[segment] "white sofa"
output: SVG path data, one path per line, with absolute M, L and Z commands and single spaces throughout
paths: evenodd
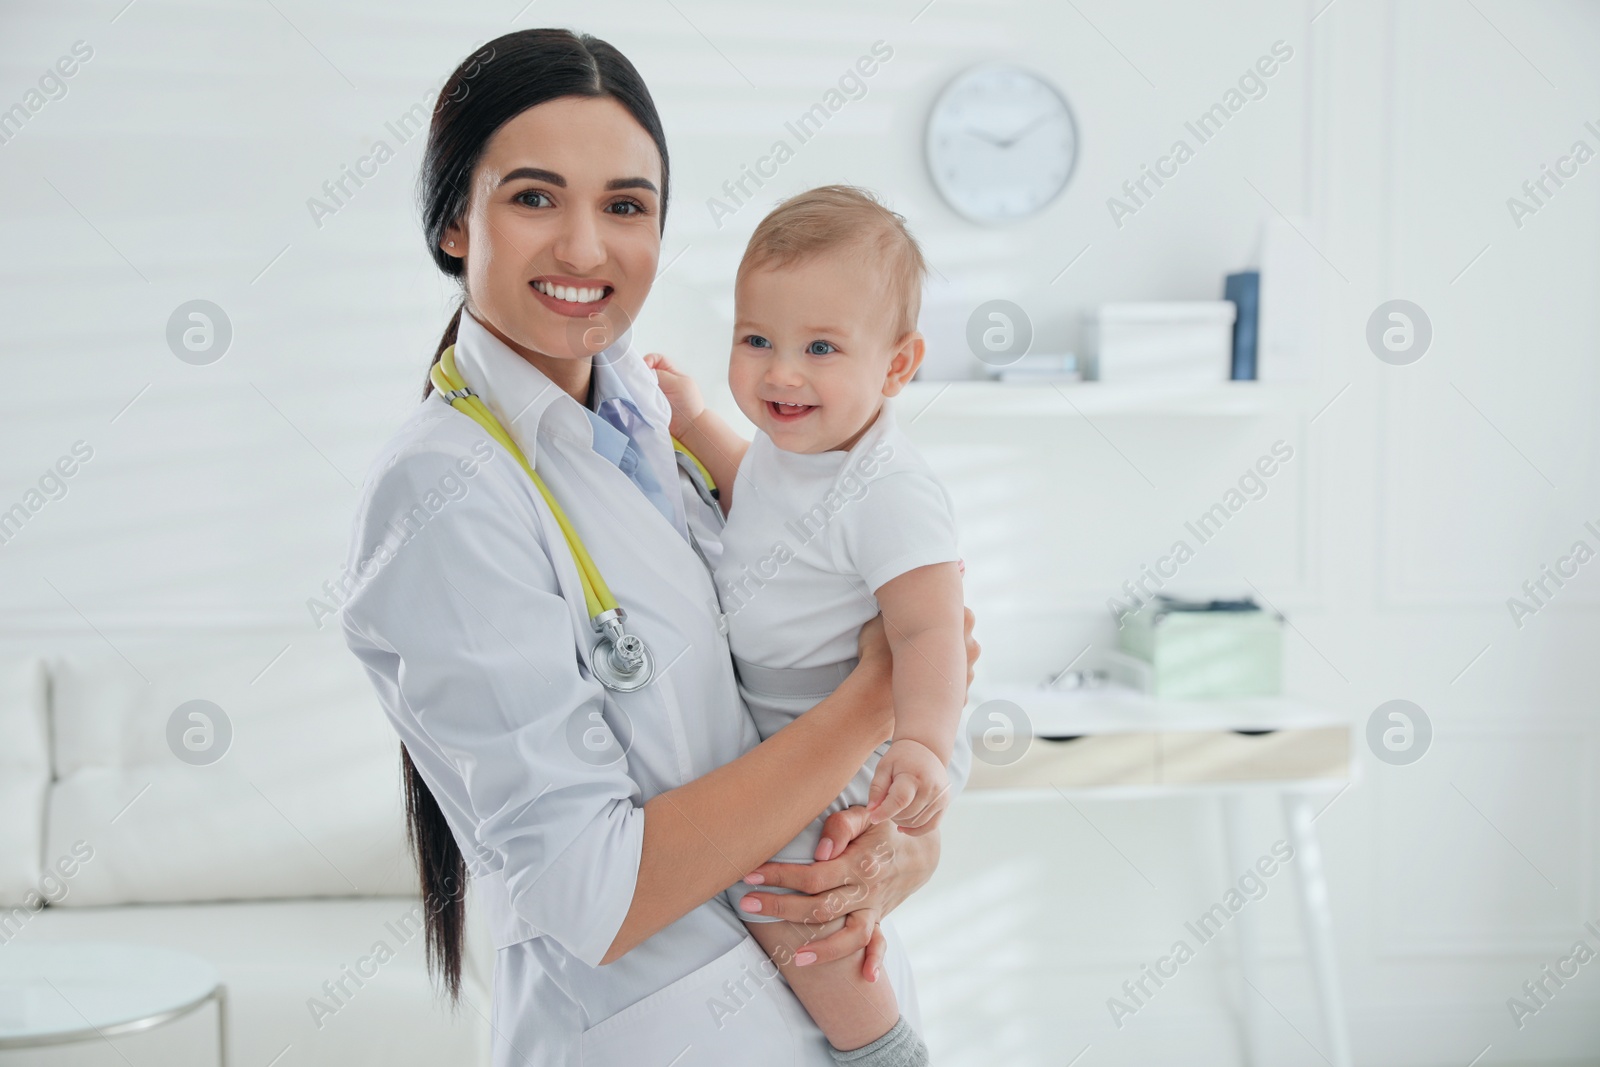
M 233 635 L 144 643 L 0 663 L 0 943 L 87 940 L 141 943 L 189 950 L 213 962 L 229 987 L 230 1060 L 258 1067 L 487 1063 L 491 952 L 480 924 L 473 921 L 461 1009 L 452 1014 L 427 979 L 421 935 L 402 938 L 404 916 L 420 913 L 414 868 L 405 847 L 396 741 L 363 674 L 331 629 L 314 635 Z M 0 1054 L 0 1067 L 19 1064 L 215 1063 L 215 1019 L 209 1010 L 159 1031 L 69 1048 Z M 199 698 L 221 707 L 232 735 L 222 758 L 205 766 L 184 762 L 168 745 L 168 722 L 177 706 Z M 353 994 L 333 1002 L 323 988 L 382 940 L 395 955 Z

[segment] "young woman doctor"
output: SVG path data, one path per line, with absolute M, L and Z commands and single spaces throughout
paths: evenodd
M 877 930 L 878 921 L 928 879 L 937 860 L 938 836 L 907 837 L 853 809 L 833 817 L 814 866 L 762 865 L 833 799 L 892 725 L 887 644 L 877 621 L 862 630 L 860 664 L 836 693 L 779 735 L 761 743 L 738 694 L 706 559 L 716 560 L 718 517 L 674 455 L 667 405 L 628 335 L 656 275 L 667 199 L 668 158 L 660 121 L 636 69 L 602 40 L 537 29 L 497 38 L 461 65 L 439 93 L 420 181 L 428 243 L 439 269 L 463 282 L 466 296 L 435 357 L 440 384 L 386 446 L 366 480 L 349 559 L 362 584 L 343 609 L 344 628 L 403 743 L 410 829 L 423 881 L 430 961 L 459 995 L 465 882 L 475 883 L 497 948 L 492 1019 L 495 1065 L 831 1064 L 827 1043 L 719 894 L 751 871 L 795 894 L 760 894 L 764 913 L 818 924 L 819 936 L 795 960 L 888 975 L 913 1026 L 917 1014 L 909 969 Z M 582 551 L 624 611 L 608 632 L 621 645 L 615 662 L 592 618 L 601 609 L 580 573 Z M 649 652 L 645 672 L 615 680 L 636 638 Z M 542 478 L 547 498 L 506 443 Z

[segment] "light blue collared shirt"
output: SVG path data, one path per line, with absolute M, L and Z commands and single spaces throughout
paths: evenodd
M 645 495 L 670 523 L 675 524 L 675 516 L 669 498 L 648 465 L 642 461 L 636 434 L 640 426 L 648 424 L 621 378 L 609 364 L 596 359 L 593 365 L 592 399 L 597 410 L 585 409 L 594 430 L 594 450 L 619 468 Z

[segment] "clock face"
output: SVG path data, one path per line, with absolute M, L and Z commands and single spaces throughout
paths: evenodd
M 956 77 L 941 93 L 931 113 L 926 134 L 926 152 L 931 178 L 942 196 L 957 212 L 974 221 L 990 223 L 1020 219 L 1042 210 L 1064 189 L 1074 169 L 1078 146 L 1076 128 L 1067 101 L 1051 83 L 1033 72 L 1012 65 L 992 64 L 973 68 Z

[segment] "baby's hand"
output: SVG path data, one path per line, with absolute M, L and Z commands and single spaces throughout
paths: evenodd
M 906 834 L 921 835 L 934 829 L 948 804 L 950 791 L 945 765 L 931 749 L 914 740 L 901 739 L 894 742 L 878 764 L 869 792 L 868 814 L 873 824 L 892 819 Z
M 644 356 L 644 363 L 656 372 L 658 382 L 672 409 L 670 432 L 675 436 L 681 436 L 685 427 L 701 416 L 705 407 L 699 387 L 691 377 L 677 370 L 663 354 L 650 353 Z

